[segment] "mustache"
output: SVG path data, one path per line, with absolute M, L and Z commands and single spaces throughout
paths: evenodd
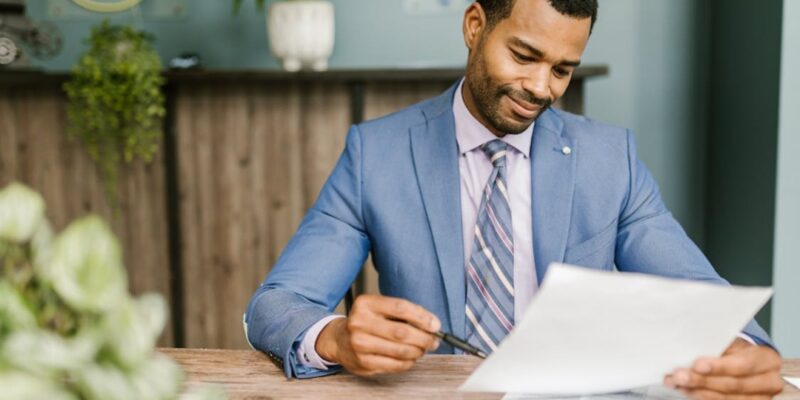
M 500 89 L 501 95 L 508 95 L 516 100 L 520 100 L 529 103 L 537 105 L 545 109 L 551 106 L 553 102 L 551 98 L 540 98 L 526 91 L 522 90 L 517 90 L 510 86 L 506 86 Z

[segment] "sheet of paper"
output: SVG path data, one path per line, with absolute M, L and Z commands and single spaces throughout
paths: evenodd
M 687 399 L 684 395 L 679 392 L 660 385 L 647 387 L 624 392 L 595 395 L 573 396 L 564 396 L 517 394 L 509 393 L 504 396 L 502 400 L 682 400 Z
M 784 376 L 784 380 L 785 380 L 792 385 L 797 388 L 800 389 L 800 377 L 792 377 Z
M 664 375 L 679 367 L 689 366 L 699 355 L 719 356 L 773 293 L 771 288 L 751 288 L 716 285 L 695 281 L 675 280 L 640 274 L 607 272 L 559 264 L 552 264 L 542 285 L 523 317 L 494 353 L 481 364 L 459 389 L 465 391 L 478 391 L 539 394 L 595 394 L 621 392 L 637 388 L 661 384 Z

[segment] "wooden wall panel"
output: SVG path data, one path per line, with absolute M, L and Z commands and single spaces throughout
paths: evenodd
M 370 83 L 366 85 L 365 96 L 365 119 L 371 119 L 386 115 L 421 101 L 437 96 L 446 90 L 454 82 L 425 82 L 403 81 L 393 81 L 389 82 L 380 82 Z
M 326 85 L 319 84 L 309 87 L 303 99 L 303 108 L 315 117 L 303 119 L 303 178 L 306 207 L 310 207 L 316 199 L 321 189 L 331 172 L 344 148 L 348 128 L 351 124 L 350 111 L 350 98 L 347 89 L 344 85 Z
M 233 84 L 199 86 L 183 86 L 178 89 L 176 102 L 182 246 L 183 264 L 186 347 L 246 348 L 240 317 L 250 297 L 274 263 L 318 193 L 341 151 L 349 122 L 349 105 L 346 87 L 342 84 L 295 83 Z
M 122 169 L 119 184 L 120 213 L 115 219 L 104 195 L 102 183 L 97 170 L 82 145 L 66 139 L 65 99 L 58 87 L 48 87 L 0 89 L 0 187 L 14 181 L 25 183 L 42 194 L 47 204 L 47 215 L 56 230 L 62 230 L 70 222 L 89 213 L 96 213 L 108 221 L 121 243 L 129 276 L 129 287 L 133 293 L 158 292 L 170 299 L 168 251 L 163 170 L 161 154 L 148 167 L 138 163 Z M 173 342 L 172 330 L 169 323 L 159 341 L 159 346 L 170 346 Z

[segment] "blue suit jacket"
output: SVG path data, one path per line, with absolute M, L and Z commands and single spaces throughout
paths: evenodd
M 264 283 L 253 295 L 244 318 L 248 341 L 283 366 L 287 376 L 311 377 L 333 372 L 310 369 L 298 364 L 294 348 L 309 327 L 332 312 L 350 286 L 371 250 L 378 273 L 381 294 L 408 299 L 435 313 L 443 323 L 443 329 L 463 338 L 465 331 L 465 283 L 458 155 L 452 108 L 455 85 L 442 95 L 385 117 L 353 126 L 348 133 L 345 149 L 326 184 Z M 536 121 L 531 147 L 532 211 L 534 254 L 538 280 L 542 280 L 551 262 L 563 262 L 599 269 L 638 272 L 726 284 L 664 206 L 653 177 L 637 157 L 632 132 L 550 108 Z M 769 338 L 753 320 L 744 331 L 760 343 L 769 344 Z M 443 343 L 437 353 L 453 353 L 453 348 Z M 561 151 L 565 145 L 573 149 L 570 155 Z

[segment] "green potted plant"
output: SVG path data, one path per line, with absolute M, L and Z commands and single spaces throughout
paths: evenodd
M 63 87 L 68 97 L 67 114 L 70 124 L 68 130 L 70 137 L 80 140 L 86 147 L 89 154 L 98 166 L 104 181 L 105 192 L 114 209 L 117 205 L 117 183 L 120 165 L 123 161 L 129 163 L 138 158 L 149 163 L 158 150 L 162 135 L 162 122 L 165 115 L 164 97 L 160 89 L 164 83 L 160 58 L 152 46 L 152 36 L 128 26 L 113 26 L 106 20 L 93 29 L 88 42 L 90 47 L 73 68 L 69 80 Z

